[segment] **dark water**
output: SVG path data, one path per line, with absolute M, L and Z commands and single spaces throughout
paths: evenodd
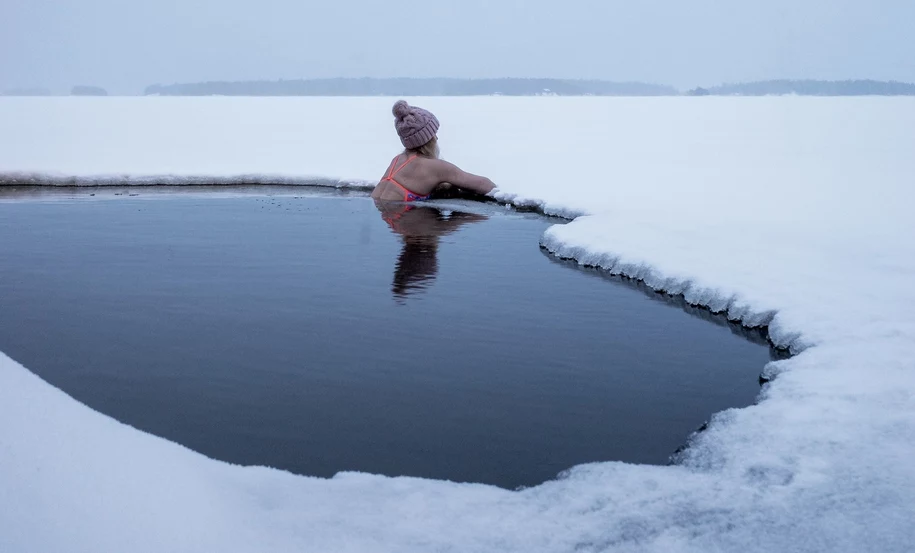
M 578 463 L 606 460 L 662 464 L 713 411 L 750 404 L 758 392 L 757 376 L 769 357 L 769 349 L 636 289 L 554 260 L 538 248 L 539 235 L 555 221 L 481 205 L 450 204 L 382 214 L 368 198 L 190 194 L 164 196 L 140 189 L 115 198 L 112 191 L 0 203 L 0 349 L 81 401 L 124 422 L 228 462 L 274 466 L 298 473 L 326 476 L 345 470 L 491 483 L 506 487 L 537 484 Z

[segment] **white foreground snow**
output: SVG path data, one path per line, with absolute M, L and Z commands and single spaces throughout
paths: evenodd
M 911 214 L 915 190 L 915 100 L 907 98 L 782 98 L 491 98 L 415 100 L 440 116 L 443 154 L 468 169 L 490 175 L 500 186 L 500 198 L 580 218 L 547 231 L 542 243 L 556 253 L 624 273 L 750 324 L 769 324 L 772 341 L 800 353 L 765 369 L 778 377 L 763 389 L 758 405 L 717 414 L 680 466 L 660 467 L 604 463 L 577 467 L 565 478 L 516 493 L 486 486 L 352 474 L 324 481 L 268 469 L 226 465 L 130 428 L 81 405 L 0 353 L 0 552 L 40 551 L 910 551 L 915 540 L 915 229 Z M 0 98 L 0 182 L 22 179 L 84 183 L 130 175 L 137 181 L 247 180 L 362 184 L 378 177 L 397 148 L 389 113 L 390 99 L 84 98 Z

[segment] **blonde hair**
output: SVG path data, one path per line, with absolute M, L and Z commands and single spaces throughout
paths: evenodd
M 430 141 L 420 147 L 411 149 L 409 148 L 405 150 L 406 153 L 432 159 L 438 159 L 439 155 L 439 150 L 437 141 L 437 137 L 433 137 Z

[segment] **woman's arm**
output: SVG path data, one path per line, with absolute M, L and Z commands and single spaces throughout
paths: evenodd
M 437 166 L 439 183 L 449 183 L 454 186 L 481 194 L 487 194 L 495 188 L 494 183 L 488 178 L 465 172 L 453 164 L 446 161 L 438 160 Z

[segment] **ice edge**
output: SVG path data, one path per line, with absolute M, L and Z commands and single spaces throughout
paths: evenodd
M 768 327 L 768 339 L 776 348 L 789 350 L 793 354 L 798 354 L 810 346 L 802 341 L 800 332 L 788 331 L 780 326 L 777 319 L 777 311 L 773 309 L 758 310 L 745 303 L 736 294 L 726 295 L 714 289 L 696 287 L 690 279 L 678 279 L 665 276 L 648 263 L 623 263 L 618 255 L 606 253 L 594 253 L 583 247 L 569 245 L 551 235 L 548 230 L 541 238 L 540 245 L 552 254 L 562 259 L 570 259 L 585 267 L 595 267 L 606 271 L 612 275 L 621 275 L 644 283 L 655 291 L 666 293 L 675 296 L 680 294 L 689 305 L 707 308 L 713 313 L 726 313 L 728 320 L 739 323 L 748 328 Z
M 92 187 L 97 186 L 220 186 L 243 185 L 276 185 L 325 187 L 367 190 L 373 188 L 375 183 L 367 180 L 257 173 L 226 175 L 193 175 L 155 174 L 141 175 L 121 174 L 69 175 L 61 173 L 17 171 L 0 171 L 0 186 Z

